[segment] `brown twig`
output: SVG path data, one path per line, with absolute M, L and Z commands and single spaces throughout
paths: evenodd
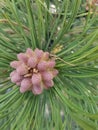
M 8 23 L 9 21 L 8 19 L 0 19 L 0 23 Z M 21 26 L 27 31 L 31 31 L 24 25 Z M 17 25 L 15 26 L 19 25 L 19 24 L 13 21 L 10 21 L 12 24 Z
M 51 54 L 49 55 L 53 57 L 54 57 L 54 58 L 59 60 L 66 64 L 70 65 L 71 66 L 75 66 L 75 65 L 65 61 L 59 57 L 55 55 Z

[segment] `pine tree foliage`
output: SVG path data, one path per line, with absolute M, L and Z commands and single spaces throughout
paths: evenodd
M 2 0 L 0 3 L 0 129 L 3 130 L 98 130 L 98 12 L 95 10 L 91 12 L 90 10 L 86 11 L 86 0 L 21 0 Z M 34 96 L 31 92 L 26 92 L 22 95 L 19 91 L 19 87 L 11 82 L 9 74 L 14 70 L 10 66 L 10 62 L 17 59 L 17 54 L 21 52 L 25 52 L 27 48 L 31 48 L 33 50 L 36 48 L 42 49 L 44 51 L 48 51 L 52 56 L 56 58 L 56 68 L 60 73 L 55 77 L 54 82 L 54 87 L 48 90 L 44 90 L 42 94 Z

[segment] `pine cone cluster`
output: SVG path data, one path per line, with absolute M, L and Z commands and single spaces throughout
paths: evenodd
M 50 57 L 48 52 L 43 52 L 43 51 L 36 48 L 34 51 L 32 49 L 28 48 L 25 53 L 20 53 L 17 55 L 18 61 L 12 61 L 10 64 L 11 67 L 15 69 L 10 75 L 11 79 L 12 82 L 19 86 L 20 86 L 20 92 L 23 93 L 27 91 L 32 91 L 34 95 L 41 94 L 43 91 L 43 89 L 48 89 L 54 85 L 53 78 L 58 74 L 58 70 L 57 70 L 54 68 L 56 63 L 55 64 L 55 59 L 51 58 Z

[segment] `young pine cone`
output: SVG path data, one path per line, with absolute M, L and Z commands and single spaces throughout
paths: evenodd
M 20 53 L 17 55 L 18 61 L 12 61 L 10 64 L 11 67 L 15 69 L 10 75 L 11 79 L 12 82 L 19 86 L 20 86 L 20 92 L 23 93 L 27 91 L 32 91 L 35 95 L 40 94 L 42 93 L 44 88 L 47 89 L 48 89 L 54 85 L 53 78 L 58 74 L 58 70 L 54 69 L 56 62 L 55 64 L 55 60 L 49 57 L 49 53 L 47 52 L 43 52 L 42 50 L 36 49 L 33 52 L 29 47 L 26 51 L 26 53 Z

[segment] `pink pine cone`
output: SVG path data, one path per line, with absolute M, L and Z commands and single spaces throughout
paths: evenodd
M 37 57 L 39 61 L 42 57 L 44 53 L 43 51 L 36 48 L 35 51 L 34 50 L 36 57 L 37 55 Z
M 10 73 L 10 77 L 12 77 L 15 73 L 16 75 L 16 70 L 15 70 Z
M 28 48 L 26 51 L 26 55 L 29 57 L 32 57 L 34 52 L 33 53 L 32 49 Z
M 32 89 L 32 92 L 36 95 L 41 94 L 43 90 L 41 86 L 39 85 L 34 85 Z
M 21 62 L 19 61 L 14 61 L 10 63 L 10 65 L 11 67 L 16 69 L 17 67 L 21 65 Z
M 19 68 L 18 66 L 16 70 L 19 75 L 23 75 L 27 73 L 28 73 L 28 72 L 27 68 L 25 64 L 20 65 Z
M 37 67 L 39 71 L 43 71 L 47 70 L 48 65 L 46 61 L 40 61 Z
M 27 63 L 28 59 L 27 55 L 23 53 L 21 53 L 17 55 L 18 60 L 23 62 L 26 63 Z
M 30 57 L 28 60 L 28 66 L 32 68 L 34 68 L 37 64 L 37 57 L 33 56 L 35 57 Z
M 54 69 L 53 70 L 51 73 L 52 73 L 53 77 L 57 76 L 58 72 L 59 74 L 58 70 Z
M 48 88 L 53 86 L 54 84 L 53 80 L 49 80 L 51 81 L 44 81 L 45 87 Z
M 11 81 L 14 83 L 21 81 L 23 77 L 21 76 L 16 72 L 17 73 L 14 73 L 11 77 Z
M 54 68 L 55 66 L 55 61 L 54 60 L 50 60 L 49 62 L 48 60 L 48 67 L 50 68 Z
M 24 92 L 29 90 L 32 85 L 31 79 L 30 78 L 26 78 L 22 80 L 20 90 L 21 93 L 25 93 Z
M 44 52 L 43 56 L 42 57 L 43 60 L 48 60 L 49 58 L 49 53 L 48 52 Z
M 27 91 L 32 91 L 33 94 L 38 95 L 42 93 L 43 91 L 43 89 L 47 89 L 54 86 L 53 78 L 57 76 L 58 72 L 59 71 L 54 68 L 56 63 L 55 64 L 55 60 L 51 59 L 48 52 L 43 52 L 43 51 L 36 48 L 34 51 L 32 49 L 28 48 L 26 51 L 26 53 L 20 53 L 17 55 L 18 61 L 12 61 L 10 64 L 11 67 L 15 69 L 10 75 L 11 79 L 12 82 L 19 86 L 20 86 L 20 92 L 23 93 Z
M 42 79 L 41 75 L 39 74 L 33 74 L 32 79 L 32 83 L 33 85 L 37 85 L 40 84 L 40 83 Z
M 53 77 L 52 73 L 48 71 L 45 71 L 41 73 L 44 81 L 48 81 L 53 79 Z

